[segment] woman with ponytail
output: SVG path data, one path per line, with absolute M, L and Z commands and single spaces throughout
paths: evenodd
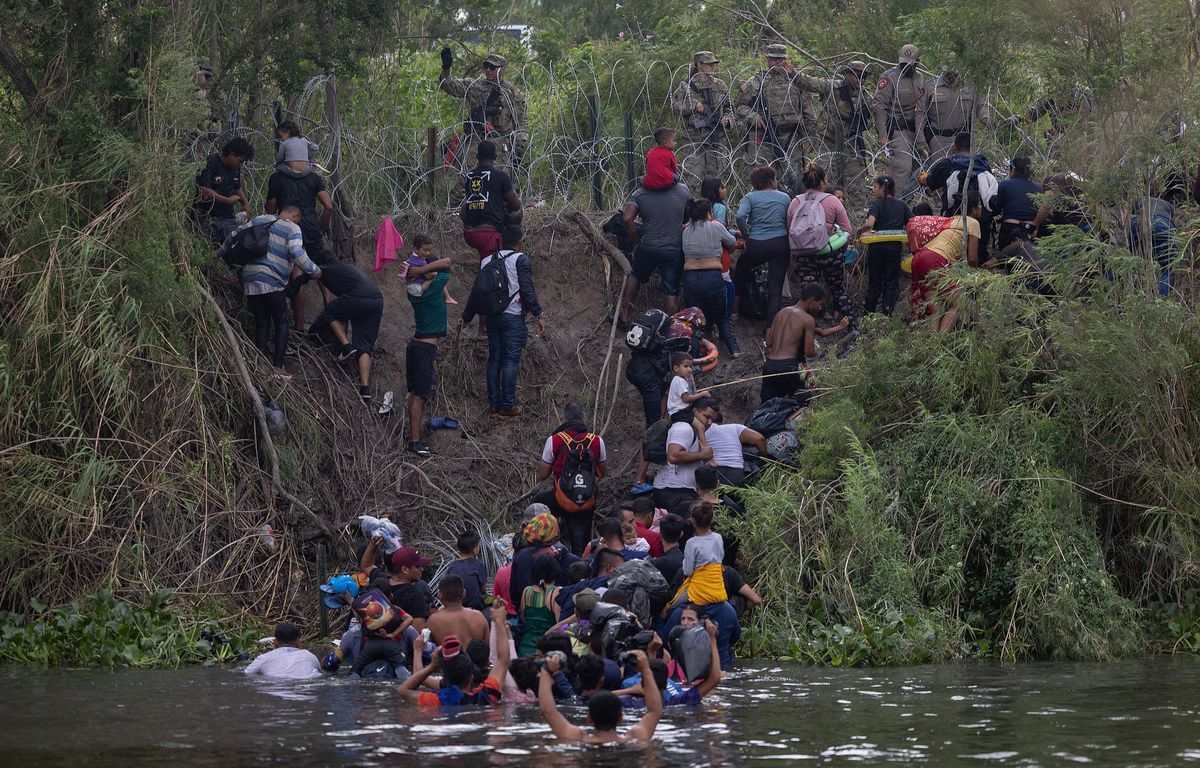
M 874 313 L 879 306 L 885 315 L 891 315 L 897 301 L 903 244 L 899 242 L 881 242 L 869 244 L 867 251 L 868 284 L 863 308 L 866 314 Z M 906 203 L 895 196 L 895 181 L 889 174 L 875 177 L 873 188 L 874 198 L 863 226 L 858 229 L 858 235 L 877 230 L 903 230 L 913 215 Z

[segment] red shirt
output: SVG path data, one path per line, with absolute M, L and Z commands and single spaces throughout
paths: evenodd
M 672 185 L 678 172 L 678 166 L 675 154 L 672 150 L 661 146 L 655 146 L 648 151 L 646 158 L 646 172 L 643 182 L 644 186 L 649 189 L 664 189 Z
M 664 548 L 660 534 L 653 531 L 639 521 L 635 521 L 638 536 L 645 539 L 649 543 L 651 557 L 661 557 L 664 553 Z
M 510 598 L 510 589 L 512 564 L 499 568 L 494 578 L 493 595 L 500 597 L 505 600 L 506 610 L 507 615 L 511 617 L 518 616 L 516 606 Z

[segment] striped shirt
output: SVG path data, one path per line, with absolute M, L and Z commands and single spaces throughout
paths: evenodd
M 290 221 L 270 215 L 260 215 L 240 227 L 238 231 L 246 227 L 269 222 L 273 222 L 270 228 L 267 255 L 242 267 L 243 290 L 245 295 L 260 295 L 284 290 L 287 285 L 294 265 L 313 277 L 319 276 L 320 270 L 308 257 L 303 247 L 303 240 L 300 226 Z M 231 241 L 230 237 L 222 246 L 223 251 Z

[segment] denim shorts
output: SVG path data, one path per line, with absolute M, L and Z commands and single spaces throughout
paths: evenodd
M 683 254 L 681 249 L 655 249 L 639 245 L 634 254 L 631 266 L 632 275 L 639 283 L 646 284 L 655 271 L 659 271 L 661 292 L 668 296 L 678 296 L 680 287 L 680 281 L 683 270 Z

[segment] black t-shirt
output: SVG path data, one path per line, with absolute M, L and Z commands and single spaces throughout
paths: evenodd
M 299 206 L 302 216 L 299 224 L 305 243 L 322 239 L 320 218 L 316 211 L 317 194 L 326 190 L 325 180 L 315 170 L 299 177 L 278 170 L 269 178 L 267 199 L 276 201 L 278 211 L 287 203 L 294 203 Z
M 330 292 L 339 297 L 347 296 L 368 299 L 382 299 L 382 294 L 379 288 L 366 273 L 354 265 L 342 262 L 331 262 L 322 267 L 321 281 Z
M 223 196 L 233 196 L 241 187 L 241 169 L 231 169 L 224 164 L 219 153 L 213 153 L 207 160 L 205 166 L 196 176 L 197 187 L 208 188 Z M 214 218 L 230 218 L 234 216 L 233 206 L 211 200 L 198 200 L 197 209 Z
M 425 581 L 418 581 L 407 584 L 395 585 L 390 586 L 389 598 L 393 604 L 405 611 L 415 619 L 427 619 L 433 610 L 436 604 L 430 589 Z
M 682 567 L 684 558 L 683 548 L 676 546 L 659 557 L 651 559 L 651 564 L 655 566 L 661 573 L 668 584 L 672 583 Z
M 911 211 L 906 203 L 896 197 L 884 197 L 873 201 L 869 209 L 869 215 L 875 217 L 874 230 L 903 230 L 912 216 Z M 879 254 L 900 255 L 903 243 L 871 243 L 868 253 Z
M 999 184 L 997 193 L 992 202 L 992 210 L 1004 219 L 1012 219 L 1029 222 L 1033 220 L 1036 216 L 1039 206 L 1033 199 L 1032 195 L 1039 195 L 1043 193 L 1042 185 L 1025 178 L 1017 177 L 1004 180 Z
M 500 231 L 504 228 L 507 211 L 505 199 L 508 192 L 514 189 L 511 179 L 507 173 L 493 169 L 476 168 L 466 174 L 464 182 L 465 195 L 462 205 L 464 225 L 469 228 L 488 226 Z

